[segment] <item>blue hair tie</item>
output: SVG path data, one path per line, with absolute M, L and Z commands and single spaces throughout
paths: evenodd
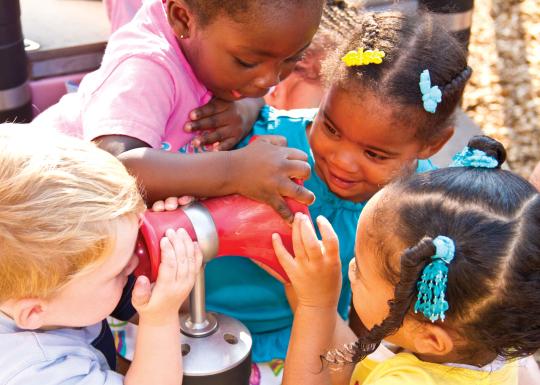
M 415 314 L 420 312 L 433 323 L 439 319 L 445 321 L 445 312 L 449 309 L 449 305 L 445 298 L 448 276 L 448 266 L 454 258 L 455 252 L 455 245 L 452 239 L 445 236 L 437 236 L 433 241 L 436 251 L 432 257 L 432 261 L 423 269 L 422 275 L 417 284 L 418 294 L 414 309 Z
M 426 111 L 431 113 L 435 113 L 437 106 L 442 100 L 442 92 L 438 86 L 432 86 L 430 76 L 429 70 L 426 69 L 421 73 L 420 78 L 419 85 L 422 96 L 423 106 Z
M 463 167 L 486 168 L 494 168 L 498 167 L 498 161 L 493 157 L 488 155 L 483 151 L 475 149 L 469 147 L 465 147 L 462 151 L 456 154 L 452 159 L 452 161 L 449 167 Z

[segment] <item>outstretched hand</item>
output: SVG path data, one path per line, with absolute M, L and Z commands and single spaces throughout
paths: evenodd
M 301 213 L 297 213 L 294 219 L 292 233 L 294 258 L 285 248 L 278 234 L 273 234 L 272 238 L 274 249 L 279 261 L 290 278 L 296 297 L 296 306 L 301 306 L 323 308 L 336 308 L 340 293 L 342 276 L 341 275 L 341 263 L 339 255 L 339 240 L 327 218 L 320 216 L 316 219 L 322 236 L 322 241 L 318 240 L 313 226 L 307 216 Z

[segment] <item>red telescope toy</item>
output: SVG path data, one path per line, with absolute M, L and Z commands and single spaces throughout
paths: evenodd
M 159 242 L 169 228 L 175 229 L 184 228 L 193 240 L 197 240 L 202 250 L 205 263 L 216 257 L 231 256 L 243 256 L 262 263 L 271 268 L 288 281 L 288 277 L 278 261 L 272 245 L 271 237 L 272 233 L 279 233 L 285 246 L 292 255 L 292 227 L 276 213 L 272 207 L 239 195 L 233 195 L 224 197 L 207 199 L 172 211 L 158 212 L 146 211 L 143 216 L 142 223 L 136 247 L 136 251 L 139 258 L 139 265 L 134 273 L 138 276 L 146 275 L 152 282 L 156 280 L 161 256 Z M 308 207 L 291 199 L 286 200 L 292 212 L 301 212 L 309 216 Z

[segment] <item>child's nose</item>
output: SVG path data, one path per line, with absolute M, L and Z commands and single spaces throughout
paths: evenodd
M 352 152 L 347 151 L 344 149 L 334 152 L 333 158 L 331 162 L 341 170 L 349 174 L 354 175 L 358 174 L 361 170 L 360 163 L 356 155 Z
M 259 88 L 263 89 L 267 89 L 274 86 L 280 82 L 281 71 L 280 67 L 268 70 L 260 76 L 255 79 L 255 85 Z

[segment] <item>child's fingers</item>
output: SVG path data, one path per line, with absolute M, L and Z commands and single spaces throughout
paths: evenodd
M 300 225 L 302 220 L 303 214 L 301 213 L 296 213 L 294 219 L 292 229 L 292 240 L 293 250 L 295 258 L 299 260 L 299 261 L 307 259 L 307 257 L 301 235 L 301 230 Z
M 193 202 L 194 200 L 195 202 L 195 197 L 186 195 L 178 198 L 178 205 L 183 206 L 184 206 Z
M 278 135 L 260 135 L 255 138 L 256 142 L 257 141 L 269 143 L 278 146 L 282 147 L 286 147 L 287 145 L 287 140 L 284 136 Z
M 296 183 L 290 179 L 288 179 L 283 183 L 279 187 L 279 192 L 282 196 L 291 198 L 297 201 L 306 205 L 312 204 L 315 200 L 315 195 L 309 190 L 302 185 Z M 294 177 L 298 177 L 297 173 Z M 309 170 L 308 173 L 309 176 Z
M 286 202 L 281 195 L 277 194 L 274 197 L 270 198 L 267 202 L 282 218 L 288 222 L 290 222 L 294 219 L 293 214 Z
M 132 291 L 132 303 L 134 307 L 143 306 L 149 302 L 151 295 L 151 287 L 149 279 L 145 276 L 139 276 L 136 281 Z
M 178 207 L 178 197 L 168 197 L 170 198 L 166 198 L 164 203 L 164 207 L 166 211 L 172 211 L 177 209 Z
M 318 239 L 313 226 L 307 217 L 308 216 L 303 216 L 300 226 L 302 241 L 307 254 L 309 260 L 313 262 L 321 259 L 323 255 L 321 248 L 321 245 Z
M 229 102 L 214 98 L 206 104 L 191 111 L 189 115 L 191 122 L 187 122 L 183 129 L 189 132 L 202 129 L 197 123 L 202 119 L 218 114 L 224 111 L 231 106 Z
M 317 222 L 322 239 L 325 251 L 325 255 L 328 257 L 334 257 L 337 255 L 339 259 L 339 241 L 338 237 L 329 221 L 323 216 L 317 216 Z
M 176 231 L 181 241 L 181 245 L 182 249 L 177 251 L 177 257 L 184 271 L 182 273 L 189 275 L 194 267 L 195 251 L 195 246 L 188 233 L 182 228 Z
M 165 203 L 163 200 L 159 200 L 159 201 L 154 202 L 152 206 L 151 210 L 155 212 L 161 212 L 165 210 Z
M 178 240 L 173 240 L 177 237 L 173 229 L 168 229 L 164 237 L 160 240 L 161 254 L 161 262 L 158 271 L 158 276 L 156 282 L 156 287 L 160 287 L 164 283 L 172 281 L 176 278 L 178 267 L 177 260 L 174 247 L 173 242 L 178 242 Z
M 274 250 L 278 259 L 278 260 L 284 269 L 286 273 L 290 276 L 293 271 L 295 266 L 295 262 L 293 257 L 286 249 L 283 243 L 279 234 L 275 233 L 272 236 L 272 242 Z
M 223 127 L 219 126 L 213 126 L 207 128 L 212 128 L 212 130 L 203 133 L 199 139 L 201 145 L 210 145 L 224 140 L 233 136 L 232 129 L 228 126 Z M 221 123 L 216 121 L 217 122 L 213 123 L 217 125 Z
M 237 144 L 238 140 L 238 138 L 230 137 L 232 138 L 224 139 L 225 140 L 219 142 L 217 148 L 220 151 L 226 151 L 230 150 Z

